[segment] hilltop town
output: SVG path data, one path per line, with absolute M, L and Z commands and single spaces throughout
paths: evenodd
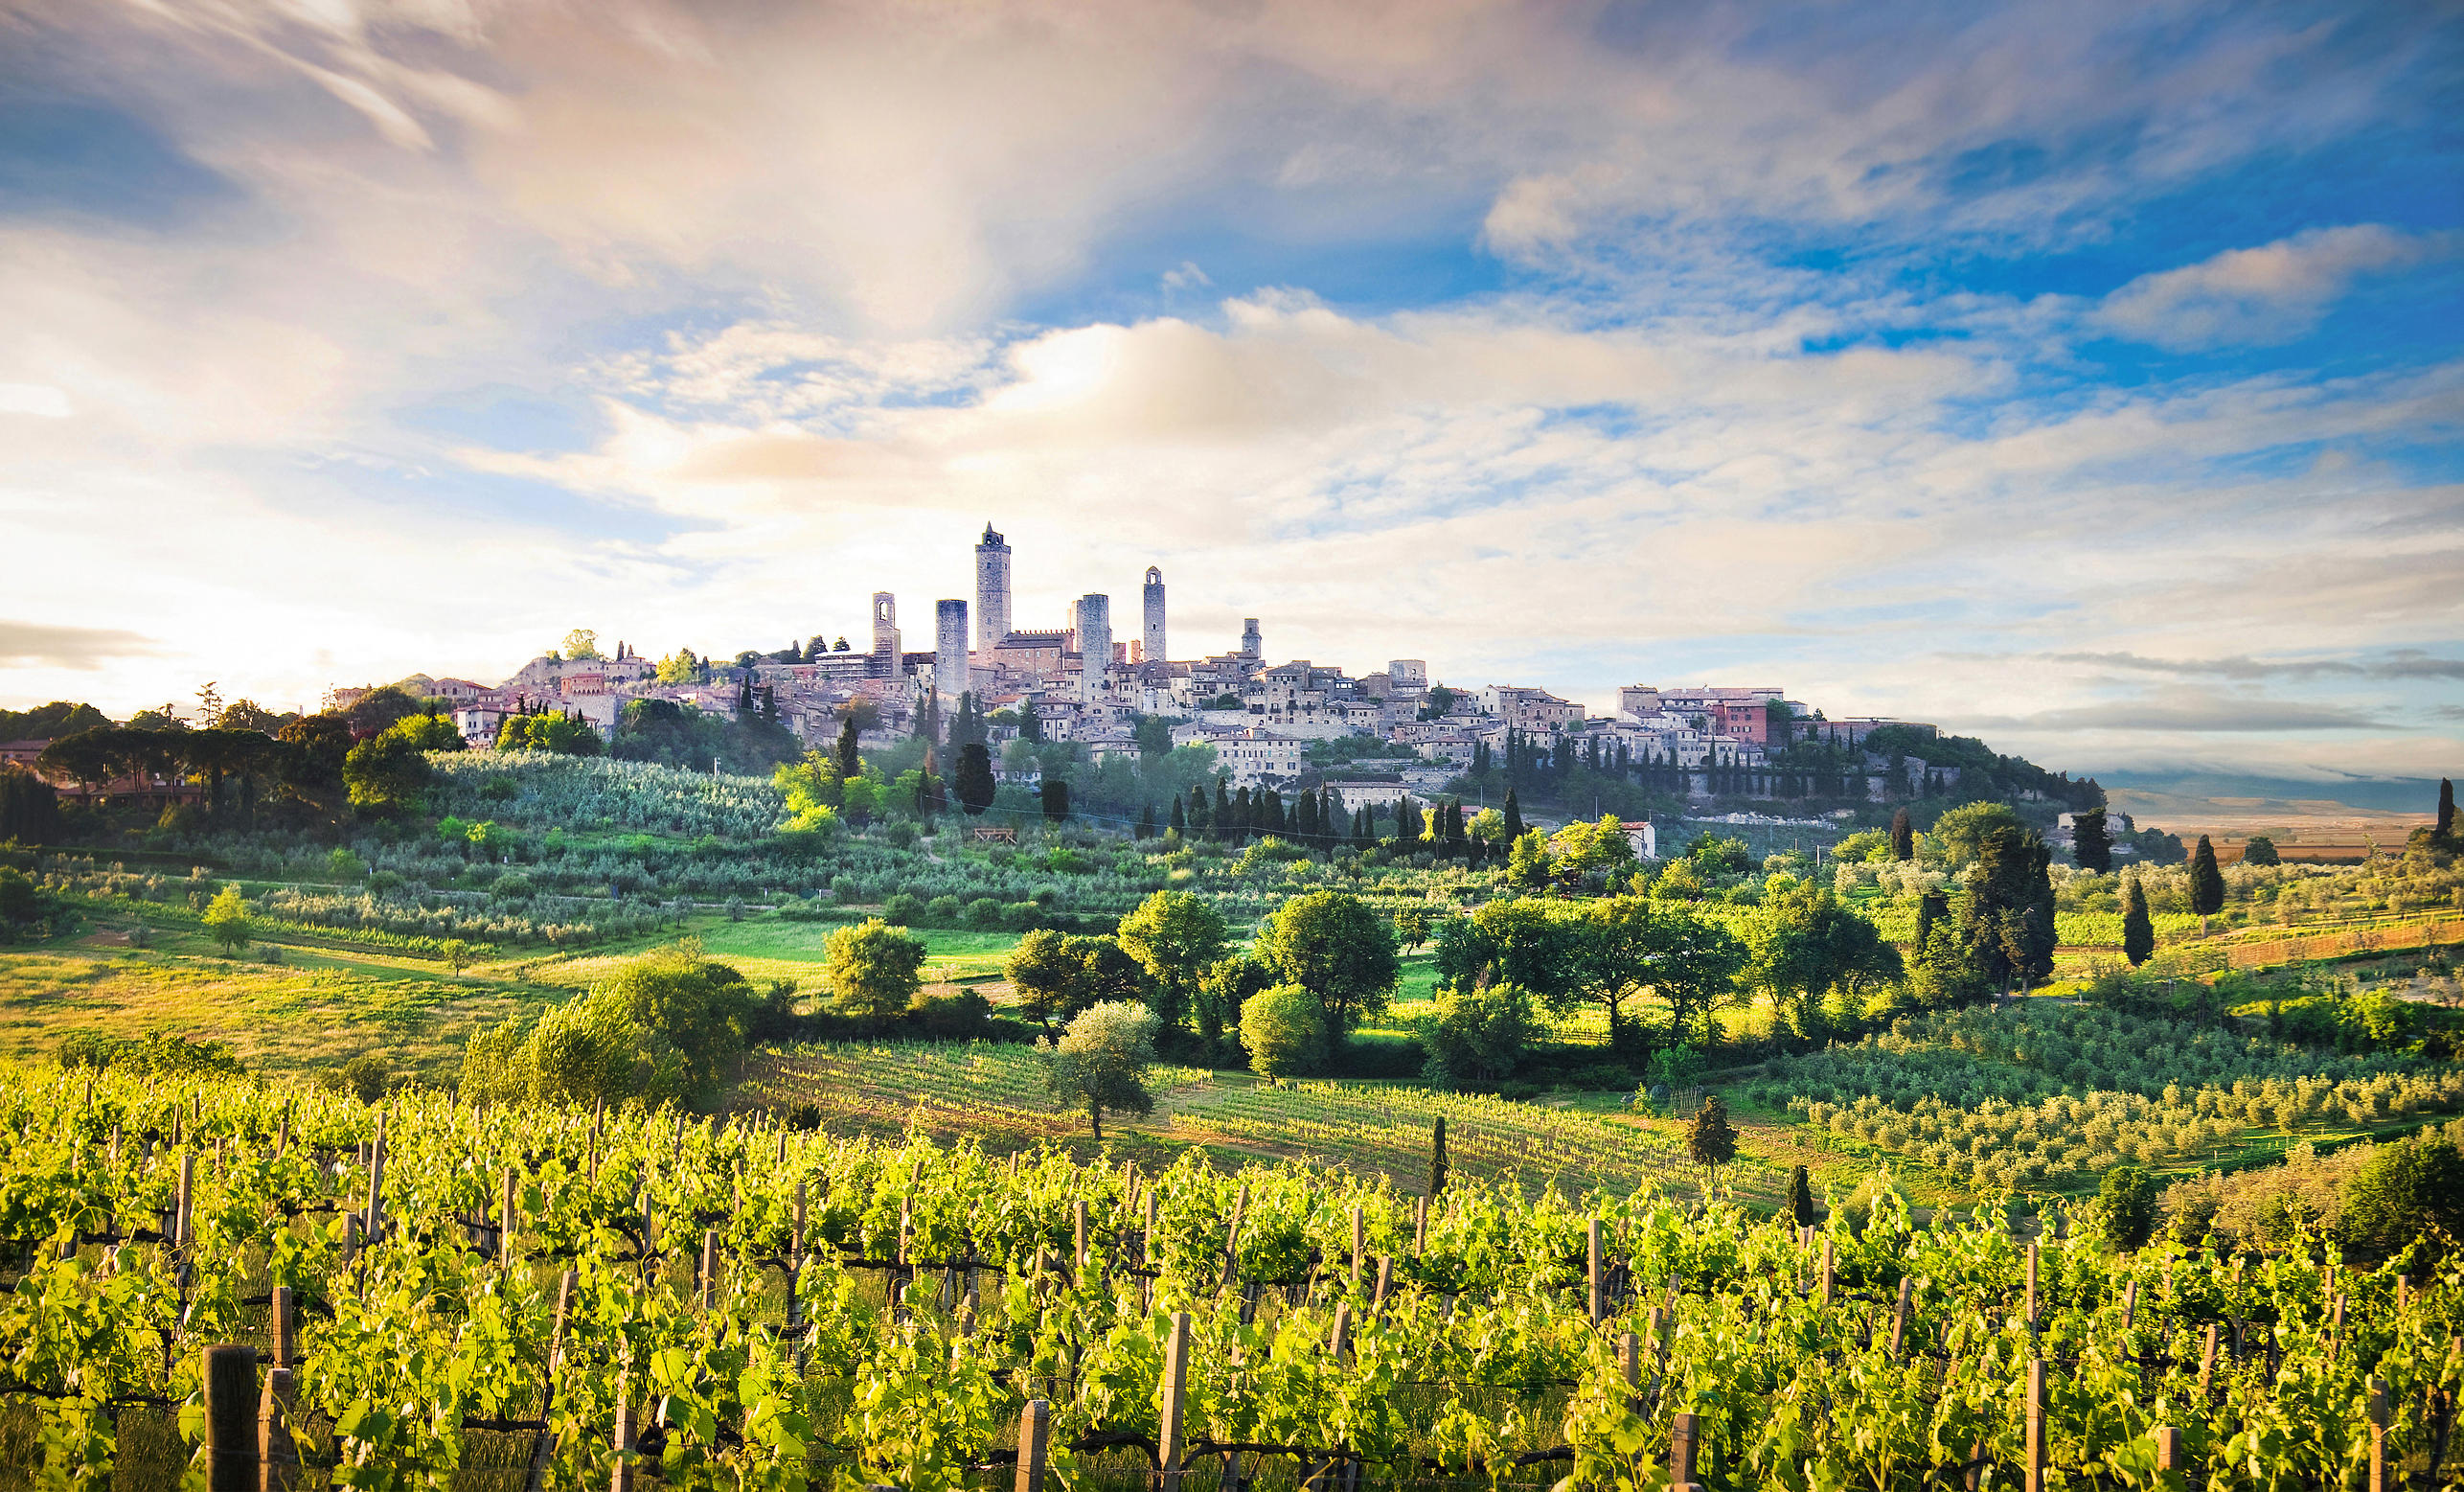
M 704 657 L 683 649 L 654 659 L 622 641 L 606 652 L 584 631 L 497 684 L 417 675 L 395 687 L 450 708 L 457 733 L 473 747 L 496 745 L 510 722 L 549 712 L 587 724 L 613 746 L 653 719 L 759 720 L 805 748 L 830 747 L 852 720 L 861 746 L 882 750 L 908 739 L 984 741 L 1003 781 L 1037 787 L 1057 743 L 1089 765 L 1156 754 L 1159 746 L 1207 748 L 1219 782 L 1243 791 L 1326 791 L 1347 815 L 1388 813 L 1401 799 L 1479 790 L 1490 777 L 1546 792 L 1579 769 L 1593 799 L 1620 797 L 1602 784 L 1628 786 L 1638 816 L 1647 798 L 1693 812 L 1771 817 L 1956 793 L 1980 764 L 1974 743 L 1943 737 L 1929 723 L 1831 715 L 1776 685 L 1622 687 L 1614 714 L 1601 717 L 1541 686 L 1502 682 L 1445 683 L 1419 658 L 1397 658 L 1367 674 L 1307 658 L 1270 662 L 1260 619 L 1246 618 L 1237 646 L 1218 653 L 1174 654 L 1162 571 L 1146 569 L 1135 634 L 1116 638 L 1110 596 L 1089 593 L 1072 605 L 1066 626 L 1041 629 L 1015 625 L 1012 547 L 989 523 L 973 550 L 974 597 L 935 601 L 930 649 L 909 649 L 893 593 L 873 594 L 868 646 L 817 636 L 777 652 Z M 2095 786 L 1994 757 L 1982 792 L 2065 810 L 2097 806 Z M 335 688 L 327 705 L 347 710 L 379 685 Z M 1637 817 L 1637 849 L 1654 855 L 1648 817 Z M 1619 803 L 1568 801 L 1568 812 Z

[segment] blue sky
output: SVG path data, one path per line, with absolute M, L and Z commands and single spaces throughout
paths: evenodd
M 1272 653 L 1368 668 L 1417 655 L 1449 682 L 1540 682 L 1605 706 L 1622 682 L 1776 682 L 1831 711 L 1934 720 L 2073 771 L 2426 776 L 2463 767 L 2464 9 L 2427 6 L 1401 4 L 554 4 L 544 0 L 202 0 L 191 6 L 0 0 L 0 703 L 83 697 L 124 711 L 217 684 L 280 705 L 414 670 L 496 678 L 579 625 L 657 654 L 859 632 L 873 589 L 894 589 L 918 639 L 934 597 L 967 593 L 970 539 L 991 518 L 1016 548 L 1021 623 L 1054 625 L 1080 592 L 1129 595 L 1151 562 L 1172 585 L 1175 653 L 1219 651 L 1256 614 Z

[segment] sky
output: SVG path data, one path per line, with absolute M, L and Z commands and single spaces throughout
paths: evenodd
M 1148 563 L 1165 572 L 1176 655 L 1226 652 L 1256 615 L 1269 654 L 1369 670 L 1415 656 L 1449 684 L 1540 683 L 1607 710 L 1622 683 L 1776 685 L 1830 713 L 1928 720 L 2072 772 L 2246 773 L 2303 781 L 2457 774 L 2464 738 L 2464 5 L 1473 3 L 1470 0 L 871 0 L 792 6 L 730 0 L 0 0 L 0 705 L 76 698 L 122 714 L 217 687 L 282 709 L 416 671 L 495 681 L 581 626 L 655 656 L 866 634 L 870 593 L 896 592 L 910 647 L 928 647 L 932 600 L 971 594 L 970 545 L 989 520 L 1015 550 L 1016 626 L 1059 626 L 1078 594 L 1109 593 L 1121 632 Z

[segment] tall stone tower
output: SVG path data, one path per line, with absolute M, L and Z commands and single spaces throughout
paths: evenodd
M 1107 595 L 1090 593 L 1081 598 L 1075 608 L 1075 623 L 1082 658 L 1081 700 L 1089 702 L 1103 699 L 1107 675 L 1112 654 Z
M 936 630 L 934 681 L 945 715 L 955 710 L 960 696 L 971 690 L 968 639 L 968 603 L 963 599 L 943 599 L 936 602 Z
M 1146 572 L 1143 589 L 1143 651 L 1146 663 L 1159 665 L 1169 660 L 1166 646 L 1166 589 L 1159 567 L 1151 565 Z
M 1263 659 L 1263 646 L 1259 619 L 1247 618 L 1244 623 L 1241 651 L 1243 656 L 1254 661 Z
M 896 619 L 895 595 L 889 592 L 878 592 L 873 595 L 872 609 L 873 631 L 873 653 L 878 657 L 890 658 L 894 664 L 901 648 Z
M 988 524 L 975 550 L 977 649 L 989 655 L 1011 631 L 1012 599 L 1011 552 L 1003 538 Z

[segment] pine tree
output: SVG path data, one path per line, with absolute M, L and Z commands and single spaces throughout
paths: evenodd
M 1525 832 L 1525 826 L 1519 808 L 1518 798 L 1515 789 L 1510 785 L 1505 795 L 1503 811 L 1505 838 L 1510 843 L 1519 839 Z
M 2224 887 L 2210 837 L 2202 835 L 2198 841 L 2189 873 L 2191 910 L 2203 918 L 2223 910 Z
M 1893 859 L 1900 861 L 1912 860 L 1914 855 L 1912 821 L 1908 811 L 1904 807 L 1895 811 L 1890 826 L 1890 842 Z
M 2145 893 L 2138 878 L 2134 875 L 2129 879 L 2123 920 L 2123 948 L 2126 958 L 2134 967 L 2144 963 L 2155 952 L 2155 935 Z

